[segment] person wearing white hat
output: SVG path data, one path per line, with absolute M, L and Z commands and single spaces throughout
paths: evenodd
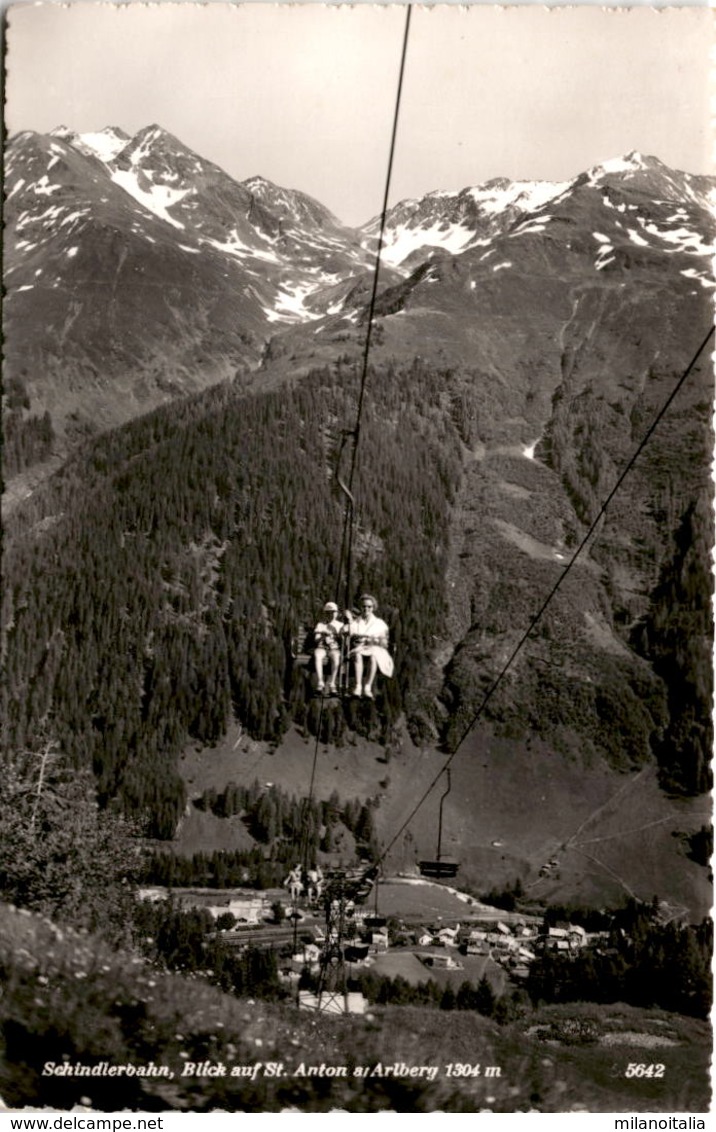
M 327 602 L 323 609 L 324 618 L 314 627 L 314 662 L 317 679 L 317 692 L 322 693 L 326 690 L 325 683 L 325 663 L 327 657 L 329 662 L 327 691 L 331 695 L 337 695 L 337 679 L 340 662 L 340 646 L 341 636 L 344 630 L 343 622 L 338 618 L 338 605 L 333 602 Z

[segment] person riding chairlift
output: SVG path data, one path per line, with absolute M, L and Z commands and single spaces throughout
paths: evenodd
M 329 662 L 328 683 L 328 695 L 337 695 L 338 691 L 336 683 L 340 664 L 340 641 L 346 627 L 338 616 L 338 605 L 333 602 L 327 602 L 323 609 L 324 619 L 315 626 L 314 633 L 314 662 L 317 681 L 316 687 L 319 694 L 325 692 L 325 663 L 327 657 Z
M 363 594 L 360 599 L 360 616 L 356 618 L 348 609 L 345 614 L 350 648 L 350 655 L 353 659 L 355 682 L 352 695 L 373 698 L 373 682 L 378 669 L 385 677 L 392 677 L 394 668 L 392 658 L 388 652 L 389 632 L 387 624 L 376 615 L 378 606 L 374 597 L 369 594 Z M 368 669 L 367 678 L 364 683 L 364 668 L 366 660 Z

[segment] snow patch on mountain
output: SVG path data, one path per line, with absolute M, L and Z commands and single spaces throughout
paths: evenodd
M 78 210 L 80 211 L 70 212 L 60 221 L 59 226 L 60 228 L 73 223 L 73 222 L 82 218 L 87 215 L 87 210 Z
M 680 272 L 681 275 L 689 279 L 697 280 L 704 288 L 716 288 L 716 279 L 712 276 L 711 278 L 700 273 L 694 268 L 688 268 Z
M 33 217 L 31 214 L 27 219 L 27 223 L 41 223 L 43 227 L 50 228 L 54 228 L 54 223 L 62 214 L 64 210 L 62 206 L 55 205 L 50 207 L 38 215 Z
M 525 181 L 515 181 L 507 184 L 502 188 L 491 187 L 489 183 L 469 190 L 470 195 L 475 202 L 479 204 L 485 213 L 494 215 L 516 206 L 527 212 L 534 212 L 550 201 L 563 194 L 573 182 Z
M 648 241 L 643 238 L 635 229 L 627 229 L 629 236 L 631 241 L 638 246 L 648 247 L 649 245 Z
M 593 232 L 592 236 L 599 245 L 599 249 L 595 261 L 595 266 L 596 270 L 601 270 L 614 260 L 614 249 L 609 237 L 600 232 Z
M 605 176 L 616 174 L 624 174 L 629 177 L 640 171 L 647 170 L 649 166 L 641 154 L 636 151 L 627 155 L 610 159 L 589 169 L 586 174 L 588 183 L 595 186 Z
M 111 180 L 122 188 L 137 201 L 159 218 L 177 228 L 183 229 L 184 225 L 169 214 L 167 209 L 181 200 L 189 193 L 190 189 L 178 190 L 171 189 L 165 186 L 153 184 L 148 191 L 140 187 L 136 172 L 130 171 L 116 170 L 111 173 Z
M 46 174 L 45 174 L 35 183 L 29 187 L 37 196 L 46 195 L 50 195 L 54 192 L 59 191 L 61 186 L 55 184 L 51 184 Z
M 399 228 L 388 234 L 381 252 L 381 260 L 393 266 L 397 266 L 415 250 L 427 247 L 439 248 L 452 254 L 457 254 L 464 250 L 474 235 L 474 231 L 461 225 L 442 222 L 435 222 L 431 224 L 422 224 L 414 228 L 409 227 Z
M 613 249 L 608 246 L 604 246 L 604 247 L 595 261 L 595 269 L 601 271 L 611 263 L 615 262 L 615 257 L 613 254 Z
M 90 132 L 79 134 L 73 141 L 74 147 L 89 155 L 97 157 L 105 163 L 111 162 L 124 149 L 128 140 L 127 136 L 111 127 L 98 132 Z
M 457 191 L 434 191 L 419 199 L 400 202 L 388 215 L 381 258 L 386 263 L 397 268 L 412 254 L 421 250 L 439 249 L 454 255 L 471 248 L 489 244 L 498 230 L 511 220 L 514 213 L 523 214 L 530 222 L 545 219 L 534 215 L 548 203 L 561 197 L 574 182 L 519 181 L 515 182 L 497 179 L 478 186 Z M 376 237 L 379 223 L 377 219 L 363 229 L 369 236 Z
M 230 232 L 227 240 L 222 241 L 208 237 L 202 238 L 202 243 L 207 244 L 224 253 L 243 259 L 248 257 L 260 259 L 270 263 L 279 264 L 281 261 L 275 253 L 251 247 L 243 242 L 235 226 Z
M 316 320 L 322 315 L 311 311 L 305 307 L 305 299 L 315 290 L 312 286 L 299 284 L 291 288 L 283 284 L 278 293 L 273 308 L 263 308 L 269 322 L 298 322 Z
M 24 178 L 20 178 L 15 184 L 9 192 L 6 197 L 8 201 L 24 186 L 25 182 Z
M 608 193 L 609 192 L 603 192 L 602 201 L 604 207 L 615 210 L 623 214 L 627 209 L 626 203 L 622 201 L 616 204 L 612 201 Z
M 699 234 L 695 233 L 684 227 L 672 230 L 665 230 L 654 223 L 642 223 L 645 232 L 658 238 L 666 243 L 674 245 L 674 250 L 702 256 L 713 256 L 715 250 L 713 241 L 706 244 Z
M 547 220 L 552 218 L 541 215 L 535 218 L 530 217 L 525 221 L 517 226 L 514 231 L 509 233 L 510 238 L 540 233 L 544 232 Z

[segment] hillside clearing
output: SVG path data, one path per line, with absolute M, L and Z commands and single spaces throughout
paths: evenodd
M 442 853 L 462 861 L 457 886 L 480 894 L 521 879 L 531 899 L 555 903 L 574 901 L 596 907 L 620 903 L 630 891 L 649 902 L 655 893 L 670 903 L 688 908 L 694 920 L 708 914 L 712 899 L 706 870 L 687 858 L 677 834 L 696 830 L 709 818 L 702 798 L 672 800 L 659 789 L 655 768 L 649 766 L 632 775 L 620 774 L 603 764 L 585 765 L 559 757 L 541 740 L 519 741 L 497 737 L 487 724 L 475 729 L 451 764 L 452 790 L 444 805 Z M 384 749 L 357 737 L 354 745 L 336 748 L 319 745 L 313 796 L 326 801 L 334 790 L 342 800 L 377 798 L 374 814 L 379 839 L 384 846 L 392 840 L 447 758 L 432 748 L 417 748 L 407 739 L 386 765 Z M 234 729 L 214 749 L 186 749 L 179 766 L 194 797 L 211 785 L 221 791 L 230 780 L 240 785 L 273 783 L 292 795 L 307 795 L 316 741 L 292 729 L 274 752 L 259 742 L 236 747 L 237 735 Z M 417 873 L 416 862 L 435 853 L 439 796 L 445 787 L 443 778 L 387 855 L 385 871 Z M 216 819 L 191 807 L 172 846 L 177 853 L 246 847 L 246 831 L 239 819 Z M 559 869 L 539 878 L 539 869 L 553 857 L 559 861 Z

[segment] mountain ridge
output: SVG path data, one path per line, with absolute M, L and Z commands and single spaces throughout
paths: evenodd
M 255 176 L 239 183 L 155 124 L 129 137 L 117 127 L 80 135 L 62 126 L 46 136 L 24 131 L 9 140 L 6 164 L 6 374 L 24 385 L 35 417 L 49 411 L 60 453 L 90 431 L 116 424 L 169 399 L 274 363 L 280 354 L 317 361 L 340 354 L 334 343 L 355 342 L 361 336 L 377 247 L 375 219 L 357 230 L 344 227 L 318 201 Z M 424 265 L 439 258 L 433 271 L 444 274 L 448 263 L 469 291 L 486 285 L 486 272 L 510 272 L 515 242 L 540 235 L 539 246 L 519 253 L 525 266 L 543 259 L 551 275 L 585 271 L 585 262 L 567 252 L 586 251 L 587 223 L 597 270 L 630 269 L 632 260 L 650 255 L 659 272 L 663 250 L 680 255 L 683 275 L 705 289 L 712 283 L 702 261 L 709 247 L 698 235 L 709 222 L 705 210 L 713 205 L 713 181 L 669 170 L 657 159 L 634 154 L 597 166 L 569 182 L 509 182 L 501 178 L 457 192 L 434 191 L 416 201 L 401 201 L 387 212 L 382 258 L 379 338 L 404 355 L 406 341 L 415 353 L 441 353 L 460 362 L 474 349 L 473 312 L 463 299 L 435 317 L 431 297 L 425 304 L 409 297 L 437 278 Z M 394 332 L 389 316 L 415 309 L 418 321 Z M 445 332 L 444 314 L 453 315 L 463 306 L 462 330 Z M 553 238 L 575 226 L 578 244 Z M 595 194 L 579 215 L 576 200 Z M 494 280 L 500 295 L 505 289 L 505 277 Z

